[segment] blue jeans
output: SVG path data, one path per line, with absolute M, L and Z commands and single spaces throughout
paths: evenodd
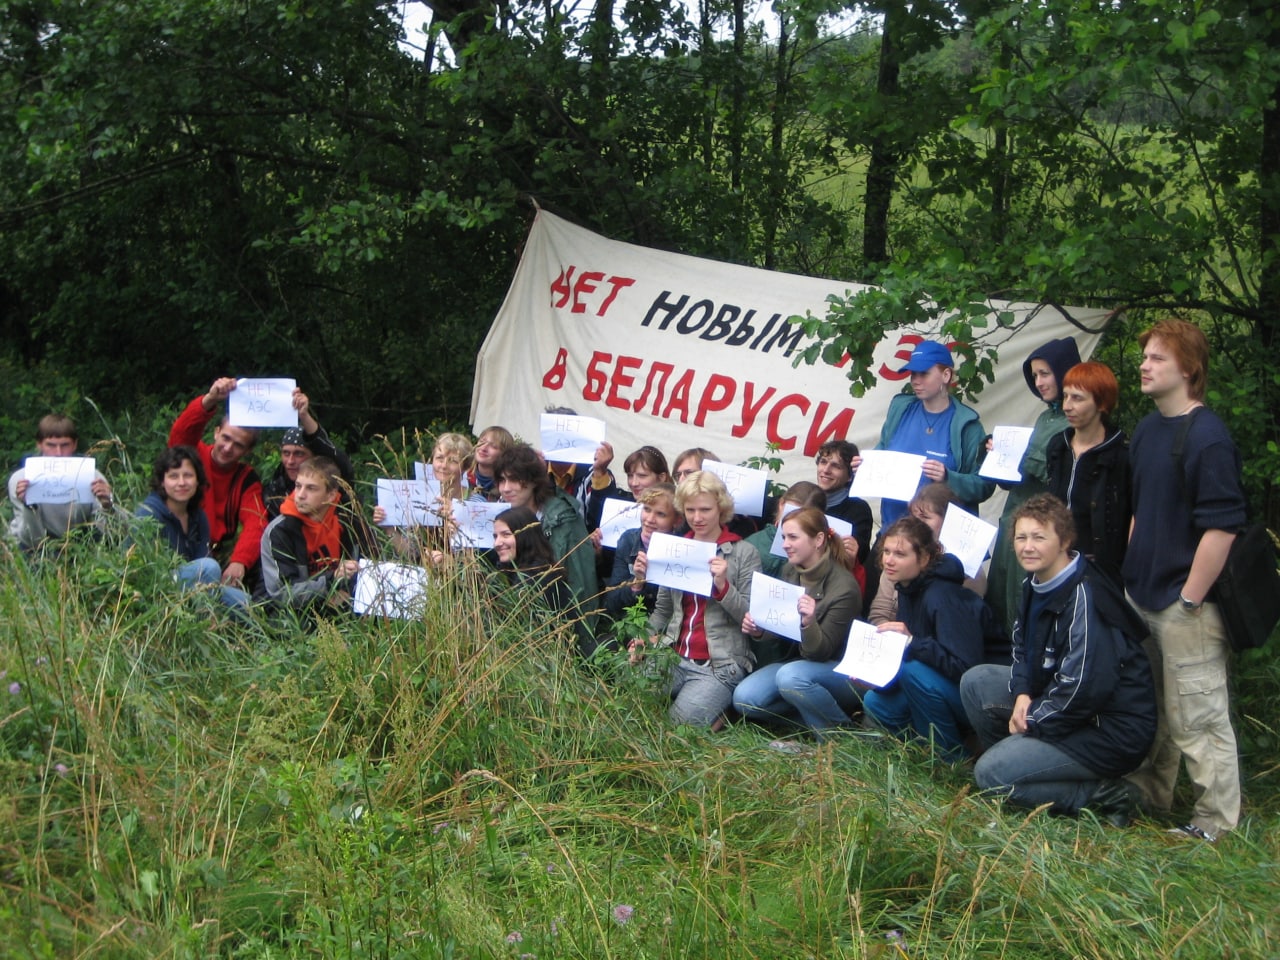
M 987 750 L 977 761 L 974 771 L 975 781 L 982 790 L 1000 794 L 1018 806 L 1033 808 L 1049 803 L 1052 814 L 1075 815 L 1087 804 L 1103 778 L 1052 743 L 1022 734 L 1009 734 L 1008 724 L 1016 698 L 1008 689 L 1010 670 L 1007 666 L 979 665 L 966 672 L 961 681 L 960 692 L 967 716 Z
M 918 736 L 932 741 L 945 760 L 958 761 L 965 757 L 964 736 L 969 727 L 960 697 L 958 684 L 948 679 L 932 668 L 917 660 L 904 660 L 894 684 L 886 689 L 869 691 L 862 696 L 865 713 L 892 734 L 903 736 L 909 728 Z
M 207 557 L 185 563 L 177 571 L 176 578 L 184 590 L 221 584 L 221 568 L 215 559 Z M 221 603 L 235 611 L 243 612 L 248 609 L 250 601 L 249 595 L 242 590 L 227 586 L 219 586 Z
M 805 727 L 818 732 L 827 729 L 850 725 L 852 715 L 860 709 L 860 699 L 848 676 L 835 672 L 833 668 L 839 661 L 816 662 L 801 659 L 767 665 L 754 672 L 740 683 L 734 692 L 734 707 L 746 718 L 761 721 L 776 719 L 792 720 L 798 717 Z

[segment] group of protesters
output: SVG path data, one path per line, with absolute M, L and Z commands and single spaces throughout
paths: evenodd
M 624 457 L 621 485 L 612 471 L 614 450 L 602 443 L 591 465 L 556 462 L 500 427 L 436 437 L 429 468 L 440 491 L 441 527 L 378 534 L 387 512 L 362 513 L 352 462 L 320 426 L 303 391 L 292 393 L 299 424 L 280 437 L 280 464 L 264 483 L 250 462 L 259 431 L 218 418 L 237 382 L 223 377 L 186 406 L 174 423 L 131 527 L 134 540 L 147 528 L 174 548 L 177 580 L 212 596 L 238 619 L 284 609 L 316 615 L 348 608 L 362 559 L 386 554 L 430 568 L 461 561 L 450 543 L 449 503 L 470 498 L 500 502 L 491 549 L 476 559 L 506 591 L 521 591 L 566 625 L 572 651 L 589 660 L 606 648 L 642 670 L 656 647 L 669 647 L 671 720 L 716 729 L 736 719 L 770 728 L 775 749 L 800 755 L 842 731 L 887 733 L 924 742 L 944 761 L 972 763 L 977 785 L 1017 805 L 1126 824 L 1140 810 L 1168 816 L 1182 759 L 1194 787 L 1194 810 L 1169 832 L 1211 843 L 1238 824 L 1241 780 L 1227 693 L 1228 645 L 1211 590 L 1246 514 L 1239 454 L 1221 420 L 1204 406 L 1209 350 L 1202 331 L 1183 320 L 1164 320 L 1142 334 L 1141 390 L 1156 406 L 1129 438 L 1112 422 L 1120 387 L 1109 367 L 1081 359 L 1070 337 L 1041 345 L 1022 366 L 1028 388 L 1044 405 L 1007 498 L 988 569 L 972 577 L 938 539 L 950 505 L 974 512 L 997 488 L 979 469 L 992 441 L 974 409 L 957 399 L 955 361 L 945 344 L 921 341 L 906 364 L 911 390 L 893 398 L 875 448 L 923 457 L 914 495 L 881 501 L 878 536 L 871 507 L 849 491 L 863 457 L 853 442 L 832 439 L 818 450 L 813 481 L 794 482 L 758 520 L 737 515 L 723 480 L 702 464 L 718 457 L 701 447 L 667 458 L 658 445 L 645 445 Z M 104 475 L 93 476 L 90 502 L 27 502 L 30 482 L 21 468 L 10 477 L 11 535 L 30 557 L 121 510 Z M 650 583 L 648 549 L 656 534 L 689 538 L 710 554 L 708 593 Z M 874 687 L 839 670 L 851 629 L 860 619 L 903 650 L 893 680 Z M 749 596 L 756 572 L 798 587 L 799 641 L 753 620 Z M 51 413 L 37 425 L 37 456 L 75 456 L 79 437 L 71 418 Z M 600 526 L 608 499 L 635 501 L 637 524 L 608 549 Z M 640 638 L 617 629 L 643 612 L 648 626 Z

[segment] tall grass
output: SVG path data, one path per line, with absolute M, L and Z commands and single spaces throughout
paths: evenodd
M 86 543 L 35 566 L 6 552 L 0 592 L 0 769 L 5 804 L 0 823 L 0 953 L 36 957 L 832 957 L 1266 957 L 1280 954 L 1275 734 L 1280 674 L 1264 653 L 1249 656 L 1236 670 L 1249 811 L 1240 829 L 1215 847 L 1177 842 L 1151 822 L 1120 831 L 1095 822 L 1008 811 L 970 791 L 967 769 L 938 764 L 921 748 L 855 733 L 799 758 L 768 751 L 766 734 L 741 724 L 717 734 L 668 725 L 661 680 L 616 664 L 583 665 L 571 656 L 571 631 L 518 604 L 496 604 L 465 566 L 433 578 L 425 618 L 417 622 L 352 619 L 320 623 L 315 631 L 236 625 L 202 597 L 178 595 L 159 552 Z

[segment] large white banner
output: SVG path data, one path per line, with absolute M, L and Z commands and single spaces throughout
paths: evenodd
M 730 464 L 766 454 L 767 443 L 777 444 L 785 464 L 779 479 L 788 483 L 814 477 L 813 457 L 822 442 L 847 438 L 863 449 L 875 447 L 890 398 L 902 390 L 910 375 L 897 372 L 929 330 L 898 330 L 875 350 L 877 386 L 855 401 L 844 368 L 827 364 L 792 366 L 806 342 L 801 328 L 786 321 L 792 315 L 825 315 L 828 294 L 845 295 L 861 286 L 694 258 L 610 240 L 539 210 L 510 289 L 478 357 L 471 415 L 476 430 L 497 424 L 537 445 L 540 412 L 549 404 L 605 420 L 620 485 L 622 460 L 645 443 L 657 446 L 672 460 L 683 449 L 700 445 Z M 1104 311 L 992 301 L 992 311 L 1011 309 L 1018 320 L 1012 329 L 992 327 L 992 342 L 998 344 L 998 376 L 981 394 L 977 407 L 989 432 L 996 425 L 1031 425 L 1045 407 L 1025 383 L 1021 367 L 1029 352 L 1050 339 L 1074 336 L 1083 359 L 1091 356 L 1104 322 Z

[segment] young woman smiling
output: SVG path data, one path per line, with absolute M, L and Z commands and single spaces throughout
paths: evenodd
M 733 515 L 733 501 L 719 476 L 698 470 L 684 478 L 676 489 L 676 505 L 688 528 L 687 538 L 716 545 L 715 555 L 709 562 L 713 590 L 709 597 L 664 586 L 659 591 L 649 626 L 652 633 L 648 643 L 673 646 L 681 657 L 672 672 L 670 718 L 676 723 L 712 727 L 732 702 L 734 688 L 752 669 L 752 654 L 740 624 L 748 610 L 752 572 L 760 569 L 759 553 L 724 526 Z M 638 640 L 631 645 L 633 663 L 642 659 L 646 641 Z
M 788 561 L 779 579 L 802 586 L 805 592 L 796 605 L 801 618 L 801 643 L 788 642 L 787 660 L 763 666 L 742 681 L 734 692 L 734 707 L 745 717 L 766 722 L 799 718 L 802 725 L 820 735 L 822 731 L 849 725 L 860 708 L 860 699 L 848 676 L 834 672 L 844 650 L 850 626 L 863 605 L 859 585 L 846 565 L 846 550 L 854 546 L 830 530 L 823 509 L 810 507 L 790 512 L 782 521 L 783 546 Z M 748 613 L 743 620 L 743 633 L 758 637 L 765 634 Z
M 220 584 L 222 570 L 210 553 L 210 526 L 201 504 L 207 483 L 202 463 L 196 450 L 185 445 L 163 450 L 153 465 L 151 491 L 135 512 L 135 517 L 152 519 L 157 522 L 166 540 L 185 562 L 176 571 L 177 580 L 185 587 L 210 586 Z M 242 611 L 249 606 L 249 595 L 236 587 L 219 586 L 220 596 L 225 605 Z
M 639 528 L 626 531 L 619 539 L 605 597 L 606 612 L 616 620 L 638 599 L 642 599 L 648 612 L 652 613 L 659 589 L 646 581 L 647 551 L 653 533 L 658 532 L 669 534 L 676 528 L 675 487 L 668 483 L 657 483 L 640 492 L 637 499 L 641 506 L 641 524 Z

